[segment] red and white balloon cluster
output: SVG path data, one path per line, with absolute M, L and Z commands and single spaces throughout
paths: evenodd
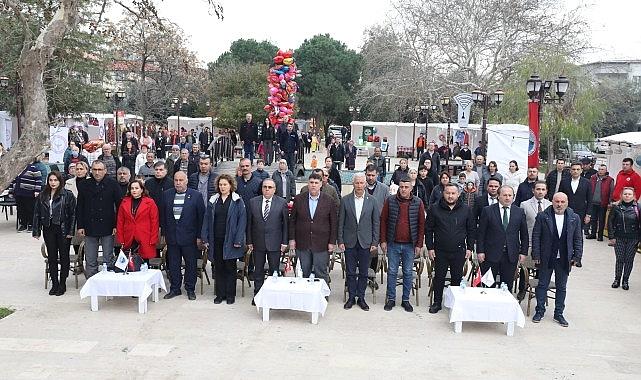
M 279 50 L 273 60 L 273 65 L 269 68 L 268 80 L 269 92 L 268 103 L 264 108 L 268 113 L 268 117 L 272 125 L 277 125 L 282 123 L 294 114 L 295 95 L 298 90 L 298 86 L 295 79 L 301 76 L 301 71 L 297 69 L 292 50 L 285 51 Z

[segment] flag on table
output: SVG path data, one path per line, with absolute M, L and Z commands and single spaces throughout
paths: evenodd
M 488 287 L 490 287 L 494 286 L 495 282 L 494 276 L 493 276 L 491 267 L 489 268 L 487 272 L 482 276 L 481 281 L 482 283 Z
M 477 270 L 473 278 L 472 283 L 472 287 L 477 287 L 481 284 L 481 280 L 482 276 L 481 273 L 480 268 L 477 268 Z
M 122 251 L 120 251 L 115 264 L 116 267 L 124 271 L 127 268 L 128 262 L 129 261 Z

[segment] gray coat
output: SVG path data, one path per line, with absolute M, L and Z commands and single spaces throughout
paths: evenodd
M 263 196 L 258 196 L 251 199 L 247 211 L 247 231 L 246 236 L 247 244 L 253 244 L 255 252 L 263 252 L 267 251 L 274 252 L 280 251 L 281 245 L 287 245 L 288 241 L 288 211 L 287 202 L 282 198 L 277 196 L 273 196 L 271 201 L 269 214 L 266 221 L 263 218 Z
M 528 231 L 528 234 L 530 238 L 530 247 L 532 244 L 532 233 L 538 211 L 538 202 L 535 197 L 533 197 L 523 202 L 519 205 L 525 212 Z M 543 198 L 541 202 L 542 210 L 544 210 L 553 204 L 547 198 Z
M 377 181 L 376 186 L 372 195 L 376 200 L 379 212 L 379 216 L 384 203 L 385 199 L 390 195 L 389 188 L 390 187 L 385 184 Z M 368 191 L 366 187 L 366 192 Z
M 354 192 L 343 197 L 340 208 L 338 231 L 338 244 L 345 244 L 346 248 L 354 248 L 357 244 L 362 248 L 368 248 L 371 246 L 378 246 L 379 241 L 380 219 L 380 208 L 376 199 L 365 191 L 363 206 L 358 223 L 356 218 L 355 199 Z
M 286 195 L 285 199 L 287 202 L 291 201 L 296 194 L 296 188 L 295 179 L 292 172 L 289 169 L 286 173 L 287 188 L 285 190 Z M 274 180 L 276 188 L 276 195 L 282 198 L 283 196 L 283 185 L 281 176 L 278 170 L 272 174 L 272 179 Z

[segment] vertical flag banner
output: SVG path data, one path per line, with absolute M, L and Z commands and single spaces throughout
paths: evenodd
M 528 161 L 528 167 L 539 167 L 539 135 L 540 137 L 539 103 L 531 100 L 528 104 L 529 118 L 529 138 Z

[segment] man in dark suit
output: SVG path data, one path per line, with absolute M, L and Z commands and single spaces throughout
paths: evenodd
M 532 167 L 527 170 L 527 177 L 525 181 L 519 184 L 516 195 L 514 203 L 515 205 L 520 207 L 522 202 L 526 201 L 532 198 L 533 193 L 535 184 L 538 180 L 538 176 L 539 172 L 537 167 Z
M 590 224 L 591 216 L 592 191 L 590 181 L 582 177 L 581 178 L 582 168 L 580 163 L 572 163 L 570 172 L 571 177 L 562 181 L 559 190 L 567 195 L 568 199 L 568 205 L 581 219 L 581 226 L 585 231 L 585 226 Z M 577 267 L 581 267 L 581 263 L 577 262 Z
M 494 277 L 499 274 L 501 282 L 506 284 L 510 289 L 513 285 L 516 268 L 519 261 L 523 261 L 527 257 L 529 242 L 526 218 L 524 211 L 513 204 L 514 192 L 512 186 L 504 185 L 499 188 L 499 203 L 484 208 L 481 214 L 477 238 L 477 255 L 483 275 L 491 268 Z
M 289 223 L 289 243 L 291 249 L 295 249 L 303 271 L 303 277 L 309 277 L 313 270 L 316 277 L 324 279 L 329 284 L 329 277 L 328 272 L 329 252 L 333 251 L 337 236 L 337 223 L 338 211 L 332 198 L 325 193 L 321 192 L 322 179 L 320 175 L 313 173 L 308 178 L 308 192 L 303 192 L 295 197 Z
M 552 200 L 553 195 L 560 190 L 560 185 L 563 180 L 570 177 L 570 172 L 565 167 L 565 160 L 561 159 L 556 159 L 556 169 L 548 173 L 546 177 L 546 180 L 548 192 L 548 199 Z
M 347 282 L 349 297 L 344 306 L 345 309 L 349 309 L 356 303 L 362 309 L 366 311 L 370 309 L 365 300 L 365 292 L 367 285 L 371 252 L 377 252 L 379 237 L 380 211 L 376 199 L 365 191 L 366 178 L 364 173 L 356 173 L 353 177 L 353 192 L 342 198 L 340 209 L 338 229 L 338 241 L 340 249 L 345 251 L 347 275 Z M 358 276 L 356 271 L 358 267 Z
M 246 239 L 248 249 L 252 251 L 255 265 L 254 276 L 254 294 L 258 293 L 264 282 L 265 273 L 264 269 L 266 257 L 269 267 L 269 275 L 279 270 L 279 264 L 280 254 L 286 250 L 288 241 L 288 215 L 287 202 L 282 198 L 275 195 L 275 182 L 271 179 L 265 179 L 262 183 L 262 196 L 256 196 L 250 200 L 247 215 L 248 220 L 247 224 Z
M 170 277 L 170 292 L 163 297 L 167 299 L 171 299 L 181 294 L 181 286 L 183 278 L 181 271 L 182 260 L 184 260 L 185 270 L 185 287 L 189 300 L 196 300 L 195 287 L 197 275 L 196 270 L 198 254 L 198 247 L 203 244 L 200 238 L 205 208 L 201 194 L 196 190 L 187 188 L 187 174 L 179 170 L 174 176 L 174 188 L 167 190 L 163 193 L 160 215 L 161 232 L 167 244 L 167 261 Z
M 580 217 L 568 207 L 568 196 L 560 192 L 553 196 L 552 206 L 537 215 L 532 235 L 532 257 L 538 268 L 539 281 L 536 290 L 536 297 L 537 301 L 536 312 L 532 320 L 535 324 L 540 322 L 544 315 L 548 289 L 553 271 L 555 275 L 555 301 L 554 320 L 564 327 L 569 326 L 563 315 L 567 281 L 571 267 L 580 262 L 582 257 L 583 241 Z
M 431 167 L 429 167 L 430 177 L 433 178 L 437 177 L 440 170 L 440 157 L 439 153 L 435 149 L 435 143 L 432 141 L 428 143 L 428 149 L 423 153 L 419 156 L 419 167 L 423 166 L 428 159 L 431 163 Z
M 475 199 L 473 211 L 473 215 L 476 221 L 475 225 L 478 227 L 480 219 L 481 214 L 484 208 L 492 205 L 498 203 L 498 190 L 501 186 L 501 181 L 497 178 L 489 178 L 487 186 L 487 193 L 485 194 L 478 195 Z

